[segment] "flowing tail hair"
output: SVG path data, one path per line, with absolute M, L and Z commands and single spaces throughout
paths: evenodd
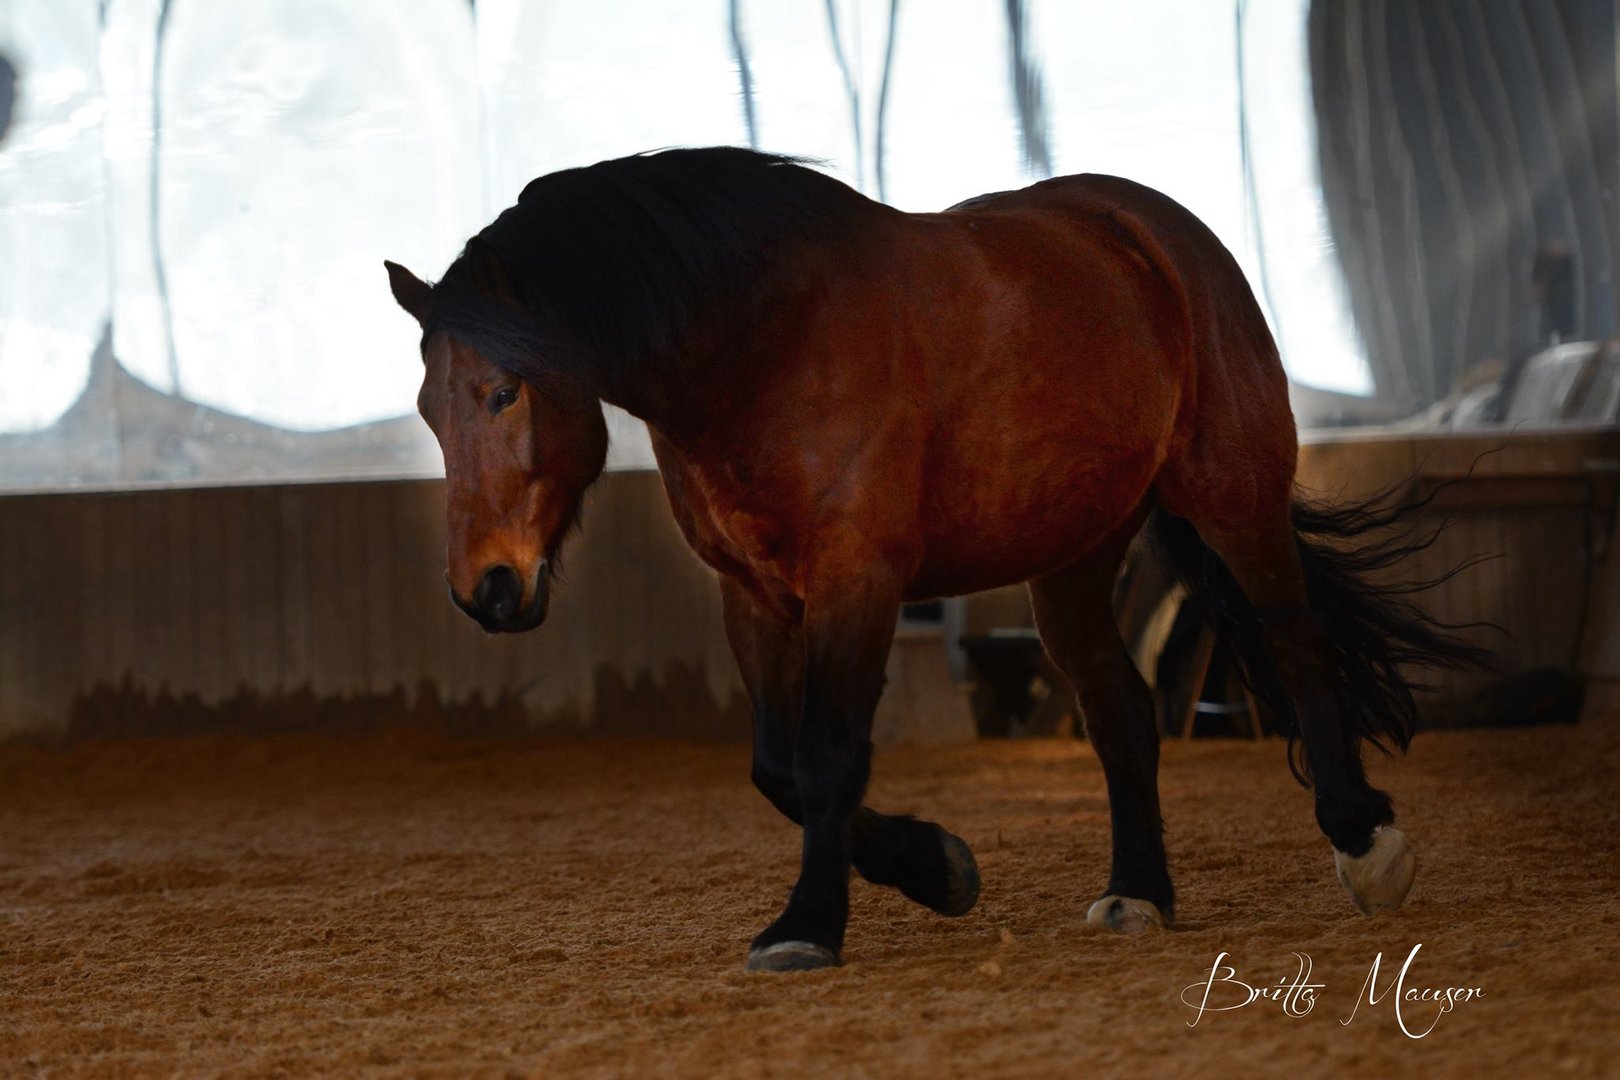
M 1357 503 L 1334 506 L 1297 498 L 1291 513 L 1311 607 L 1323 620 L 1336 662 L 1336 690 L 1346 737 L 1367 741 L 1386 753 L 1407 748 L 1419 722 L 1414 692 L 1427 688 L 1422 672 L 1494 665 L 1494 653 L 1465 640 L 1459 632 L 1492 624 L 1443 622 L 1422 611 L 1410 597 L 1445 582 L 1483 559 L 1472 557 L 1433 579 L 1385 583 L 1387 571 L 1434 544 L 1445 525 L 1420 529 L 1410 520 L 1439 490 L 1416 502 L 1400 501 L 1401 484 Z M 1173 569 L 1202 601 L 1217 638 L 1235 658 L 1241 679 L 1258 700 L 1280 721 L 1287 735 L 1290 768 L 1301 784 L 1310 786 L 1309 767 L 1301 748 L 1299 726 L 1291 696 L 1282 683 L 1263 643 L 1261 618 L 1218 555 L 1203 542 L 1192 523 L 1156 508 L 1148 528 Z

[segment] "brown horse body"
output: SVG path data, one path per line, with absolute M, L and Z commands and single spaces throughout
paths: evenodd
M 761 354 L 740 367 L 750 373 L 726 399 L 706 406 L 700 435 L 684 439 L 652 434 L 675 514 L 695 551 L 784 614 L 798 616 L 818 569 L 847 581 L 854 576 L 841 559 L 885 566 L 906 600 L 958 594 L 1025 581 L 1063 567 L 1120 529 L 1131 530 L 1154 488 L 1184 516 L 1205 519 L 1198 497 L 1241 520 L 1265 509 L 1286 519 L 1296 448 L 1284 377 L 1260 314 L 1235 263 L 1201 223 L 1163 195 L 1115 177 L 1061 178 L 932 216 L 883 212 L 882 227 L 863 234 L 860 250 L 827 260 L 825 276 L 796 283 L 820 302 L 760 327 Z M 1248 458 L 1242 472 L 1208 459 L 1225 453 Z M 1237 309 L 1227 326 L 1192 314 Z
M 948 915 L 972 908 L 979 882 L 967 845 L 934 824 L 865 809 L 871 726 L 899 602 L 1028 581 L 1043 641 L 1075 686 L 1110 787 L 1114 869 L 1089 921 L 1121 931 L 1169 923 L 1173 903 L 1156 794 L 1157 740 L 1152 699 L 1114 627 L 1108 596 L 1126 546 L 1152 513 L 1179 568 L 1217 600 L 1248 677 L 1298 734 L 1342 878 L 1363 911 L 1399 905 L 1412 878 L 1412 859 L 1385 796 L 1365 783 L 1359 740 L 1410 736 L 1411 699 L 1396 662 L 1446 659 L 1445 642 L 1417 614 L 1367 587 L 1347 564 L 1300 530 L 1352 537 L 1360 527 L 1292 505 L 1296 441 L 1283 372 L 1262 316 L 1233 258 L 1196 218 L 1164 195 L 1110 176 L 1066 177 L 920 216 L 896 212 L 785 159 L 721 148 L 625 159 L 539 179 L 430 287 L 390 263 L 394 295 L 424 325 L 422 410 L 446 450 L 452 595 L 489 630 L 525 630 L 543 618 L 551 565 L 606 447 L 598 400 L 621 405 L 647 421 L 673 511 L 689 543 L 720 576 L 728 633 L 755 707 L 755 784 L 805 831 L 801 875 L 783 915 L 755 940 L 750 966 L 784 970 L 839 962 L 851 868 Z

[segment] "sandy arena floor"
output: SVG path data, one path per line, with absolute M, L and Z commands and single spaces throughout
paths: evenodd
M 1087 930 L 1082 916 L 1106 875 L 1108 836 L 1101 773 L 1083 742 L 1030 742 L 880 753 L 873 805 L 933 816 L 970 840 L 986 882 L 978 910 L 951 922 L 859 882 L 844 969 L 796 976 L 745 975 L 746 942 L 779 908 L 796 866 L 796 834 L 747 786 L 744 748 L 645 742 L 471 741 L 432 737 L 190 739 L 0 748 L 0 1076 L 374 1075 L 901 1076 L 1620 1075 L 1619 724 L 1425 737 L 1406 761 L 1380 768 L 1423 860 L 1414 894 L 1402 914 L 1369 921 L 1353 912 L 1276 742 L 1167 745 L 1162 786 L 1180 898 L 1178 931 L 1125 940 Z M 1178 1000 L 1224 949 L 1250 983 L 1275 987 L 1309 954 L 1318 1003 L 1300 1018 L 1270 1000 L 1201 1018 Z M 1421 942 L 1407 985 L 1484 988 L 1417 1041 L 1401 1034 L 1390 997 L 1349 1017 L 1376 954 L 1396 967 Z M 1408 1026 L 1427 1029 L 1436 1007 L 1407 1003 Z

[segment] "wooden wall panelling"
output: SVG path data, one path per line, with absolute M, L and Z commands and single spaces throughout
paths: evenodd
M 314 645 L 308 567 L 309 526 L 306 488 L 277 488 L 268 498 L 273 504 L 273 529 L 277 538 L 274 563 L 265 567 L 266 579 L 263 586 L 276 603 L 278 637 L 278 670 L 273 692 L 291 693 L 309 685 Z
M 1464 632 L 1471 640 L 1499 651 L 1511 666 L 1514 655 L 1522 655 L 1515 613 L 1511 609 L 1517 601 L 1515 584 L 1523 579 L 1528 554 L 1514 542 L 1522 531 L 1504 520 L 1505 514 L 1523 515 L 1521 511 L 1477 508 L 1458 513 L 1456 535 L 1442 534 L 1445 564 L 1435 567 L 1435 578 L 1472 559 L 1480 560 L 1460 574 L 1449 588 L 1443 586 L 1421 600 L 1446 621 L 1461 623 L 1491 622 L 1502 626 L 1508 634 L 1483 628 Z M 1446 673 L 1447 690 L 1454 696 L 1495 680 L 1498 676 L 1470 669 Z
M 110 532 L 111 508 L 107 499 L 86 500 L 80 508 L 80 520 L 76 529 L 79 537 L 79 608 L 85 613 L 79 645 L 81 659 L 80 672 L 75 682 L 82 690 L 112 676 L 108 668 L 115 656 L 126 654 L 116 651 L 115 638 L 120 619 L 109 617 L 107 599 L 119 584 L 112 570 L 112 552 L 123 543 Z M 3 516 L 0 512 L 0 529 L 4 529 Z
M 1435 580 L 1471 560 L 1478 560 L 1447 584 L 1417 599 L 1443 621 L 1461 624 L 1495 622 L 1512 631 L 1512 619 L 1507 610 L 1512 594 L 1512 583 L 1521 575 L 1524 553 L 1507 543 L 1508 531 L 1503 528 L 1502 511 L 1468 506 L 1452 514 L 1433 551 L 1436 556 L 1425 569 L 1427 580 Z M 1447 671 L 1437 681 L 1452 697 L 1493 678 L 1478 671 Z M 1480 627 L 1462 632 L 1467 638 L 1510 657 L 1519 648 L 1513 639 Z M 1443 519 L 1442 513 L 1429 515 L 1430 520 Z
M 362 556 L 358 570 L 363 579 L 362 614 L 366 624 L 364 682 L 360 689 L 372 694 L 387 693 L 396 687 L 399 669 L 396 641 L 399 625 L 394 586 L 399 573 L 394 508 L 400 497 L 382 485 L 368 483 L 355 486 L 350 504 L 359 518 Z
M 489 638 L 449 604 L 444 584 L 443 483 L 427 481 L 19 496 L 0 500 L 0 735 L 63 729 L 82 693 L 130 679 L 137 690 L 226 699 L 242 685 L 265 699 L 307 688 L 319 696 L 383 695 L 427 683 L 447 702 L 520 694 L 535 721 L 607 723 L 617 730 L 742 736 L 741 690 L 724 638 L 715 576 L 683 545 L 655 473 L 615 473 L 591 493 L 583 532 L 570 538 L 551 620 L 535 634 Z M 1614 432 L 1510 442 L 1443 510 L 1456 518 L 1451 531 L 1403 573 L 1434 575 L 1483 550 L 1505 556 L 1472 569 L 1424 602 L 1446 619 L 1491 619 L 1511 625 L 1520 640 L 1507 649 L 1511 663 L 1565 663 L 1579 628 L 1590 483 L 1581 471 L 1616 454 Z M 1490 440 L 1399 438 L 1305 446 L 1301 483 L 1341 495 L 1365 494 L 1423 467 L 1430 480 L 1461 474 Z M 1620 617 L 1619 543 L 1602 569 L 1605 583 L 1587 621 L 1587 663 L 1620 674 L 1614 622 Z M 1025 592 L 1016 587 L 971 599 L 968 630 L 1029 623 Z
M 308 491 L 306 524 L 307 532 L 306 579 L 311 605 L 311 646 L 309 681 L 312 691 L 319 697 L 340 695 L 347 689 L 345 675 L 354 659 L 346 649 L 353 634 L 346 618 L 335 617 L 340 609 L 339 592 L 345 568 L 340 553 L 339 525 L 332 512 L 324 488 L 315 486 Z
M 221 617 L 231 602 L 228 582 L 229 562 L 243 560 L 247 555 L 228 533 L 230 526 L 221 492 L 200 491 L 180 493 L 162 501 L 174 508 L 173 516 L 189 518 L 188 527 L 176 536 L 159 560 L 183 569 L 187 582 L 182 611 L 188 612 L 193 630 L 193 679 L 181 685 L 194 689 L 203 701 L 212 703 L 230 698 L 237 686 L 232 670 L 233 628 Z M 275 589 L 277 564 L 272 561 L 257 567 L 263 588 Z M 246 612 L 236 611 L 237 622 L 250 616 Z
M 87 496 L 85 501 L 99 501 L 104 512 L 104 523 L 109 550 L 107 588 L 99 609 L 109 623 L 109 653 L 86 682 L 104 681 L 108 685 L 120 685 L 127 678 L 136 679 L 137 639 L 153 632 L 149 621 L 136 618 L 137 600 L 134 594 L 138 572 L 138 552 L 134 542 L 136 522 L 143 510 L 141 500 L 136 495 L 110 495 L 102 497 Z
M 277 502 L 273 491 L 260 489 L 251 491 L 242 490 L 232 493 L 251 539 L 251 558 L 245 559 L 239 571 L 247 600 L 245 610 L 249 617 L 245 639 L 249 651 L 244 666 L 248 688 L 263 688 L 262 693 L 280 693 L 285 689 L 281 681 L 283 663 L 278 651 L 281 638 L 282 603 L 278 583 L 271 574 L 279 563 L 282 540 Z
M 30 605 L 33 598 L 23 577 L 24 548 L 29 510 L 35 500 L 20 498 L 0 501 L 0 711 L 0 717 L 11 717 L 13 725 L 38 725 L 49 706 L 43 707 L 37 714 L 34 704 L 28 698 L 32 686 L 27 674 L 24 652 L 26 636 L 36 631 Z
M 13 725 L 31 725 L 33 721 L 23 700 L 25 689 L 21 638 L 33 621 L 25 615 L 25 587 L 18 569 L 20 565 L 24 510 L 28 499 L 0 500 L 0 718 L 10 717 Z M 90 602 L 92 598 L 85 587 L 81 602 Z
M 218 563 L 207 576 L 207 591 L 201 598 L 205 605 L 218 605 L 219 612 L 199 611 L 199 622 L 215 623 L 222 656 L 216 676 L 220 698 L 228 698 L 244 690 L 271 691 L 275 689 L 253 683 L 251 658 L 256 592 L 267 584 L 259 567 L 272 564 L 262 537 L 255 535 L 246 516 L 246 505 L 263 497 L 263 491 L 239 488 L 187 493 L 178 500 L 199 502 L 206 506 L 204 532 L 212 546 L 217 546 Z
M 450 606 L 444 581 L 443 487 L 437 484 L 418 484 L 401 492 L 392 504 L 393 599 L 401 626 L 396 638 L 396 652 L 401 668 L 400 681 L 413 702 L 423 683 L 442 687 L 444 658 L 434 631 Z
M 5 602 L 0 609 L 0 690 L 8 711 L 17 717 L 19 723 L 36 724 L 48 716 L 54 704 L 40 681 L 39 656 L 41 648 L 65 647 L 65 643 L 53 639 L 58 633 L 53 615 L 44 609 L 50 601 L 34 583 L 43 568 L 42 552 L 50 542 L 43 510 L 45 499 L 26 498 L 8 502 L 2 550 L 8 585 L 0 593 Z
M 351 695 L 365 692 L 371 625 L 366 563 L 374 556 L 366 547 L 366 523 L 364 518 L 363 485 L 333 484 L 320 488 L 323 516 L 330 524 L 331 545 L 323 556 L 333 564 L 327 579 L 333 591 L 329 599 L 326 619 L 331 625 L 341 653 L 341 661 L 334 689 L 337 694 Z
M 1414 446 L 1409 440 L 1349 440 L 1328 442 L 1305 442 L 1301 447 L 1295 481 L 1305 496 L 1316 500 L 1333 503 L 1367 498 L 1413 475 L 1416 465 Z
M 22 642 L 23 678 L 39 684 L 31 707 L 46 706 L 53 688 L 76 685 L 82 663 L 85 610 L 77 601 L 77 576 L 82 559 L 82 550 L 68 510 L 60 500 L 41 499 L 35 507 L 23 535 L 23 565 L 40 585 L 34 596 L 20 607 L 24 617 L 36 620 L 36 633 L 24 635 Z
M 1620 693 L 1620 518 L 1616 519 L 1603 546 L 1603 557 L 1595 573 L 1580 645 L 1580 667 L 1589 677 L 1611 685 Z
M 125 595 L 126 606 L 115 615 L 132 622 L 137 628 L 132 666 L 137 681 L 175 694 L 187 690 L 176 681 L 180 646 L 175 622 L 191 615 L 178 609 L 168 582 L 169 575 L 179 571 L 185 555 L 168 551 L 165 545 L 168 500 L 146 500 L 133 497 L 128 529 L 123 535 L 131 546 L 133 575 Z M 65 499 L 62 506 L 72 509 Z

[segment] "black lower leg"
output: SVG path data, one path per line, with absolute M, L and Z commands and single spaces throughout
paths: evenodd
M 854 589 L 849 581 L 840 580 L 837 588 L 806 604 L 803 703 L 793 743 L 792 777 L 803 834 L 800 873 L 783 913 L 754 940 L 751 965 L 775 967 L 775 956 L 791 957 L 792 965 L 819 966 L 838 960 L 847 924 L 855 829 L 853 822 L 870 775 L 872 716 L 881 692 L 885 662 L 893 633 L 899 590 L 893 582 L 868 581 L 864 588 Z
M 940 913 L 955 916 L 970 910 L 978 897 L 979 879 L 970 850 L 962 841 L 935 823 L 906 816 L 886 815 L 861 805 L 854 811 L 850 822 L 852 863 L 856 871 L 873 884 L 895 888 L 910 899 Z M 755 707 L 752 775 L 755 786 L 785 817 L 802 826 L 804 818 L 792 769 L 794 727 L 776 709 Z
M 1103 767 L 1109 798 L 1112 838 L 1112 858 L 1107 894 L 1151 901 L 1167 919 L 1173 914 L 1174 892 L 1167 865 L 1157 785 L 1159 747 L 1153 698 L 1120 639 L 1109 599 L 1119 552 L 1108 549 L 1058 575 L 1030 582 L 1038 629 L 1050 655 L 1074 685 L 1081 706 L 1085 730 Z
M 1167 864 L 1157 793 L 1156 775 L 1158 754 L 1156 745 L 1150 750 L 1140 747 L 1102 749 L 1119 733 L 1105 730 L 1106 724 L 1086 722 L 1087 732 L 1103 763 L 1109 796 L 1112 832 L 1111 867 L 1106 894 L 1149 900 L 1156 905 L 1167 919 L 1173 914 L 1174 891 Z
M 802 732 L 795 754 L 794 774 L 803 828 L 800 874 L 783 913 L 752 942 L 755 952 L 783 942 L 804 942 L 841 952 L 848 915 L 849 875 L 852 863 L 852 818 L 870 774 L 870 742 L 845 737 L 823 738 L 818 731 Z
M 1281 686 L 1287 688 L 1314 793 L 1316 818 L 1322 831 L 1337 850 L 1358 857 L 1368 852 L 1376 826 L 1391 823 L 1395 817 L 1389 795 L 1370 786 L 1362 764 L 1360 735 L 1347 725 L 1330 641 L 1322 617 L 1309 610 L 1293 609 L 1263 611 L 1265 646 Z

